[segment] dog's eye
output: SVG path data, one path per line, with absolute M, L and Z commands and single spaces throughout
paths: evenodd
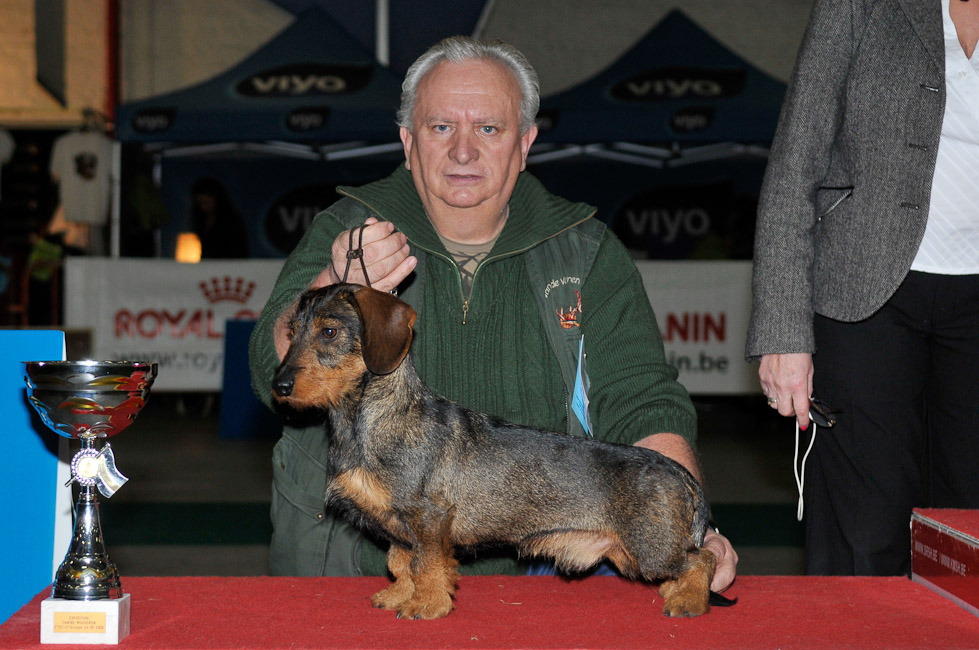
M 332 339 L 336 337 L 337 333 L 337 328 L 328 327 L 321 330 L 321 336 L 326 339 Z

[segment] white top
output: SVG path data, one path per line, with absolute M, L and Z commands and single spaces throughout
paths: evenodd
M 51 174 L 59 180 L 60 201 L 64 208 L 65 221 L 103 225 L 107 222 L 110 202 L 110 190 L 112 155 L 112 140 L 100 131 L 71 132 L 57 139 L 53 147 L 50 166 Z
M 939 144 L 928 219 L 923 241 L 911 266 L 911 270 L 954 275 L 979 273 L 979 55 L 975 51 L 970 61 L 965 55 L 949 12 L 949 0 L 942 0 L 946 66 L 946 105 Z

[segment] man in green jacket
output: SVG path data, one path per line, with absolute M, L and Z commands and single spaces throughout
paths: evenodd
M 412 355 L 422 380 L 437 393 L 468 407 L 526 425 L 652 448 L 676 460 L 702 479 L 693 449 L 697 416 L 674 368 L 666 364 L 661 337 L 638 272 L 622 245 L 593 219 L 594 208 L 552 196 L 523 168 L 537 129 L 534 123 L 539 104 L 538 76 L 522 54 L 510 46 L 454 37 L 432 47 L 407 72 L 398 119 L 407 162 L 387 178 L 359 188 L 338 188 L 344 198 L 320 214 L 287 260 L 251 340 L 250 356 L 254 387 L 261 399 L 271 404 L 271 375 L 288 346 L 286 321 L 301 291 L 346 280 L 400 293 L 418 311 Z M 288 422 L 274 452 L 272 573 L 287 575 L 384 575 L 386 570 L 385 550 L 324 510 L 328 436 L 322 423 Z M 728 539 L 710 530 L 704 544 L 719 558 L 711 588 L 719 592 L 734 580 L 737 557 Z M 462 572 L 513 573 L 527 570 L 514 557 L 498 550 L 477 550 L 475 556 L 463 559 Z M 567 331 L 580 367 L 587 357 L 587 380 L 571 384 L 565 357 L 555 343 Z M 348 260 L 352 229 L 364 224 L 353 248 L 362 247 L 363 260 Z

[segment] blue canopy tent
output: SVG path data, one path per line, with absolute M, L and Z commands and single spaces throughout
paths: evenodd
M 165 199 L 176 222 L 166 227 L 175 232 L 183 227 L 179 220 L 188 212 L 188 184 L 211 164 L 231 192 L 254 214 L 245 215 L 252 228 L 262 228 L 252 240 L 262 244 L 252 254 L 281 255 L 289 248 L 292 237 L 273 245 L 267 233 L 276 219 L 292 224 L 297 219 L 269 216 L 284 192 L 294 193 L 301 178 L 305 187 L 366 182 L 386 173 L 402 160 L 394 117 L 400 94 L 400 77 L 381 65 L 321 8 L 314 6 L 300 14 L 294 23 L 248 58 L 213 79 L 187 89 L 123 105 L 118 110 L 117 131 L 120 142 L 145 144 L 171 167 L 163 176 L 173 181 Z M 773 134 L 785 86 L 743 61 L 676 9 L 607 69 L 574 88 L 542 100 L 540 134 L 527 163 L 556 192 L 596 204 L 609 221 L 640 186 L 682 183 L 689 176 L 677 171 L 652 177 L 642 172 L 644 167 L 672 168 L 698 161 L 713 161 L 712 176 L 731 176 L 716 163 L 743 166 L 734 180 L 734 196 L 752 193 Z M 315 170 L 283 165 L 254 159 L 283 156 L 329 164 Z M 331 198 L 304 201 L 303 213 Z M 173 234 L 164 232 L 163 255 Z M 243 182 L 246 177 L 262 179 L 257 184 Z M 594 183 L 601 174 L 611 182 Z
M 287 155 L 309 156 L 313 148 L 324 143 L 393 143 L 399 139 L 393 118 L 400 99 L 400 78 L 382 65 L 321 8 L 315 5 L 298 16 L 294 22 L 256 52 L 222 74 L 193 87 L 121 105 L 117 114 L 117 138 L 122 142 L 198 145 L 217 143 L 270 143 L 260 149 Z
M 583 154 L 624 160 L 656 167 L 747 153 L 765 155 L 774 133 L 786 85 L 759 71 L 708 34 L 679 10 L 672 10 L 635 45 L 608 68 L 575 87 L 542 100 L 536 160 Z
M 127 149 L 127 157 L 147 153 L 152 160 L 152 175 L 159 186 L 170 218 L 162 223 L 154 244 L 157 255 L 171 257 L 178 232 L 189 229 L 190 189 L 196 179 L 207 177 L 220 182 L 234 199 L 250 233 L 251 257 L 282 256 L 302 233 L 290 231 L 289 237 L 270 238 L 267 232 L 280 217 L 269 213 L 285 194 L 294 194 L 299 183 L 306 187 L 365 182 L 389 173 L 403 157 L 394 116 L 400 101 L 401 77 L 382 65 L 322 8 L 313 4 L 261 48 L 225 72 L 192 87 L 121 105 L 117 110 L 116 137 Z M 333 202 L 332 188 L 322 197 L 287 210 L 302 211 Z M 121 247 L 121 222 L 114 222 L 112 251 L 117 254 Z M 140 163 L 125 165 L 129 178 L 140 172 Z M 117 185 L 117 215 L 123 204 Z
M 636 258 L 671 259 L 750 258 L 757 197 L 786 86 L 756 69 L 713 38 L 678 9 L 666 15 L 639 42 L 606 69 L 577 86 L 542 100 L 538 137 L 527 164 L 549 189 L 567 198 L 591 203 Z

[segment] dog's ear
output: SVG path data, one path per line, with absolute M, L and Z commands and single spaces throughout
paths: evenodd
M 375 374 L 387 374 L 394 371 L 401 363 L 408 352 L 412 338 L 412 328 L 416 318 L 416 313 L 410 306 L 391 294 L 369 288 L 363 287 L 356 290 L 352 295 L 355 306 L 359 313 L 362 324 L 361 346 L 363 358 L 368 370 Z

